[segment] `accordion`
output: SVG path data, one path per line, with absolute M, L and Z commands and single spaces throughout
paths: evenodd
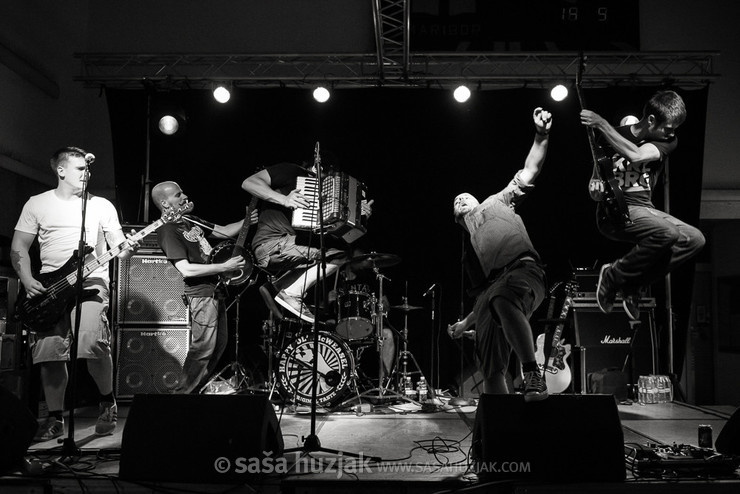
M 325 232 L 343 240 L 348 243 L 352 243 L 365 234 L 367 230 L 363 223 L 364 219 L 361 216 L 361 204 L 366 194 L 365 186 L 353 177 L 343 173 L 333 173 L 323 178 L 321 190 L 323 205 L 323 224 Z M 296 188 L 312 203 L 310 208 L 298 208 L 293 211 L 291 222 L 293 228 L 297 230 L 318 230 L 320 225 L 318 214 L 319 198 L 318 178 L 313 177 L 298 177 L 296 181 Z

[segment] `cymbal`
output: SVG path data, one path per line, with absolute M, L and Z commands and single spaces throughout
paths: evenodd
M 377 268 L 384 268 L 393 266 L 401 262 L 401 258 L 399 256 L 392 254 L 387 254 L 372 252 L 372 253 L 356 256 L 350 259 L 351 267 L 354 269 Z
M 400 310 L 404 312 L 410 312 L 410 311 L 423 309 L 423 307 L 419 306 L 414 306 L 406 304 L 401 304 L 403 305 L 390 306 L 391 309 L 395 309 Z

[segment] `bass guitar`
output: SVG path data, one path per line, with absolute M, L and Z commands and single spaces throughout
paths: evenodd
M 534 357 L 544 374 L 547 386 L 549 392 L 555 394 L 561 393 L 567 389 L 571 382 L 572 378 L 572 373 L 567 361 L 571 351 L 571 344 L 563 344 L 561 337 L 569 311 L 572 305 L 572 298 L 575 291 L 575 287 L 574 283 L 567 283 L 565 290 L 565 297 L 556 328 L 554 329 L 550 353 L 546 363 L 545 358 L 544 350 L 545 342 L 545 333 L 541 334 L 537 337 L 536 344 L 537 350 Z
M 64 314 L 71 308 L 76 296 L 77 270 L 79 253 L 76 249 L 74 253 L 63 266 L 52 272 L 37 275 L 36 279 L 46 287 L 47 291 L 41 295 L 31 298 L 27 298 L 25 290 L 21 290 L 16 304 L 16 318 L 25 326 L 32 331 L 40 333 L 51 331 Z M 82 279 L 86 278 L 94 271 L 116 257 L 128 247 L 130 241 L 137 242 L 155 231 L 166 223 L 178 221 L 184 213 L 192 210 L 193 204 L 188 202 L 177 210 L 163 212 L 162 217 L 140 231 L 129 236 L 127 240 L 112 248 L 97 258 L 92 254 L 93 248 L 87 245 L 83 254 L 85 261 L 82 271 Z M 98 289 L 84 289 L 81 298 L 87 299 L 97 294 Z
M 236 241 L 230 240 L 226 240 L 216 245 L 209 255 L 208 260 L 209 263 L 221 263 L 233 257 L 240 255 L 244 258 L 245 262 L 244 268 L 219 274 L 220 282 L 226 285 L 235 286 L 239 286 L 247 282 L 251 277 L 254 270 L 254 262 L 252 253 L 250 249 L 245 247 L 246 241 L 251 224 L 251 216 L 258 202 L 258 197 L 253 197 L 247 208 L 244 222 Z
M 607 156 L 603 149 L 597 142 L 595 137 L 593 128 L 587 126 L 586 129 L 590 147 L 593 162 L 599 176 L 604 184 L 604 197 L 602 200 L 605 210 L 605 214 L 613 221 L 623 226 L 631 223 L 629 212 L 619 181 L 614 175 L 614 167 L 611 158 Z M 585 100 L 583 95 L 582 86 L 582 78 L 585 65 L 585 57 L 581 54 L 576 81 L 576 89 L 580 104 L 582 110 L 586 108 Z

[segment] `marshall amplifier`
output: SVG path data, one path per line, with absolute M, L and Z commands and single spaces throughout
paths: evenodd
M 575 298 L 573 302 L 575 344 L 586 349 L 584 354 L 585 376 L 596 371 L 615 368 L 630 373 L 629 378 L 656 373 L 654 340 L 655 332 L 653 314 L 655 299 L 641 299 L 641 315 L 639 321 L 631 321 L 620 304 L 616 303 L 611 313 L 605 314 L 600 311 L 595 299 Z M 628 356 L 631 350 L 632 369 L 628 363 Z

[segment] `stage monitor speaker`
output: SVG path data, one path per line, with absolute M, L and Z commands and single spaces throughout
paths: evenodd
M 633 345 L 632 358 L 633 372 L 634 376 L 654 374 L 653 366 L 654 354 L 651 335 L 654 331 L 652 308 L 642 307 L 639 321 L 631 321 L 624 311 L 620 303 L 615 305 L 611 313 L 606 314 L 600 311 L 595 301 L 574 299 L 573 304 L 574 325 L 576 345 L 586 349 L 584 359 L 586 380 L 591 372 L 615 368 L 622 370 L 629 354 L 631 344 Z M 623 370 L 629 372 L 629 366 Z
M 168 393 L 177 386 L 185 359 L 189 348 L 189 327 L 174 327 L 152 326 L 148 327 L 119 327 L 117 337 L 116 396 L 120 399 L 130 398 L 136 394 L 145 394 Z
M 120 463 L 120 479 L 135 481 L 157 481 L 242 484 L 254 480 L 255 475 L 277 468 L 283 451 L 283 438 L 272 404 L 265 395 L 137 395 L 132 402 L 123 433 Z M 262 472 L 255 472 L 257 464 Z
M 740 408 L 737 408 L 725 424 L 717 437 L 715 444 L 716 450 L 720 453 L 728 455 L 740 456 Z
M 122 324 L 130 324 L 147 325 L 151 324 L 184 325 L 189 324 L 189 310 L 183 300 L 184 284 L 182 275 L 167 259 L 161 252 L 147 253 L 141 251 L 127 259 L 117 261 L 118 284 L 115 322 Z
M 484 394 L 480 397 L 473 432 L 472 454 L 480 481 L 491 481 L 508 479 L 559 482 L 624 481 L 626 474 L 623 445 L 624 440 L 615 400 L 612 395 L 553 395 L 542 401 L 526 403 L 522 395 L 500 395 Z
M 33 439 L 38 427 L 37 422 L 30 410 L 21 403 L 19 399 L 4 387 L 0 386 L 0 446 L 0 474 L 21 467 L 22 461 Z

